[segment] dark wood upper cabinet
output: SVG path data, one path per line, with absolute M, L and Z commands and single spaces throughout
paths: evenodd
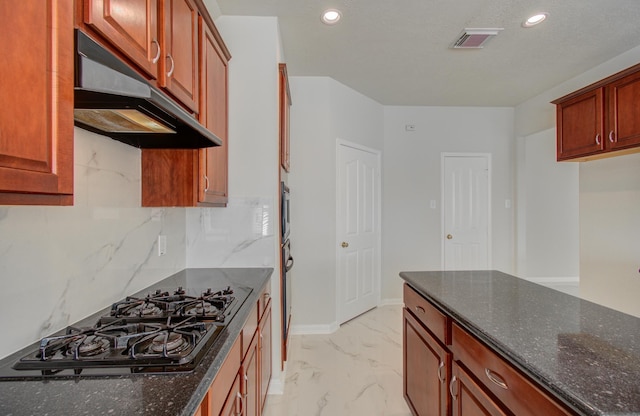
M 104 37 L 115 47 L 130 59 L 151 78 L 158 78 L 159 64 L 164 53 L 161 49 L 160 39 L 158 29 L 158 0 L 84 0 L 84 23 Z
M 584 161 L 640 151 L 640 64 L 628 69 L 554 101 L 556 105 L 557 123 L 557 157 L 558 161 L 567 160 Z
M 216 30 L 201 17 L 200 32 L 201 55 L 200 60 L 200 91 L 201 95 L 200 104 L 200 122 L 222 140 L 222 146 L 208 148 L 199 150 L 199 192 L 198 203 L 205 204 L 226 205 L 228 198 L 228 63 L 230 56 Z
M 290 114 L 291 98 L 286 64 L 282 63 L 279 66 L 279 126 L 280 148 L 280 159 L 281 167 L 288 173 L 290 169 Z
M 164 70 L 160 78 L 160 84 L 174 96 L 195 113 L 198 113 L 199 87 L 198 42 L 198 10 L 194 0 L 164 0 L 163 19 L 164 28 L 162 32 L 164 49 Z
M 209 16 L 202 13 L 199 17 L 198 38 L 195 43 L 198 47 L 197 59 L 198 89 L 199 112 L 198 121 L 222 140 L 222 146 L 193 150 L 142 149 L 142 206 L 226 206 L 228 199 L 228 62 L 231 56 L 222 39 Z
M 608 85 L 606 93 L 608 102 L 608 126 L 607 133 L 608 147 L 611 149 L 623 149 L 629 147 L 634 147 L 640 145 L 640 70 L 639 72 L 629 75 Z
M 0 112 L 0 204 L 28 204 L 73 205 L 73 0 L 25 0 L 18 2 L 0 2 L 0 26 L 3 34 L 0 38 L 0 48 L 4 65 L 0 98 L 4 108 Z

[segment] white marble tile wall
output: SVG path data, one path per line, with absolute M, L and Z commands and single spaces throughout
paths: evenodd
M 230 198 L 227 208 L 195 208 L 186 210 L 187 260 L 187 267 L 274 267 L 276 256 L 275 248 L 279 222 L 275 217 L 277 211 L 272 198 L 247 198 Z
M 0 358 L 5 356 L 108 305 L 124 296 L 139 290 L 185 267 L 185 210 L 177 208 L 165 209 L 140 208 L 140 150 L 83 130 L 75 129 L 75 205 L 67 207 L 0 206 L 0 278 L 3 286 L 0 292 L 0 333 L 5 334 L 0 345 Z M 161 257 L 157 255 L 157 239 L 160 234 L 167 235 L 167 254 Z

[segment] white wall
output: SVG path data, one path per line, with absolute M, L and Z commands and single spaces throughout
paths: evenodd
M 640 317 L 640 302 L 637 298 L 640 294 L 640 153 L 602 160 L 580 163 L 580 260 L 581 278 L 580 291 L 582 297 L 627 313 Z
M 516 273 L 519 277 L 541 281 L 577 281 L 579 274 L 579 224 L 578 165 L 574 163 L 556 163 L 556 140 L 555 129 L 548 129 L 518 140 L 519 156 L 517 165 L 518 179 L 517 219 L 518 263 Z
M 229 66 L 229 179 L 230 211 L 216 214 L 219 209 L 204 209 L 200 212 L 189 210 L 187 217 L 189 242 L 189 264 L 201 267 L 228 266 L 274 266 L 271 282 L 271 290 L 273 313 L 273 375 L 272 388 L 278 389 L 282 388 L 280 365 L 281 357 L 281 329 L 279 243 L 276 237 L 279 194 L 279 153 L 278 64 L 283 59 L 277 17 L 220 16 L 216 21 L 216 25 L 232 55 Z M 262 220 L 264 228 L 256 228 Z
M 513 108 L 418 107 L 384 107 L 383 195 L 383 238 L 382 297 L 388 299 L 401 299 L 401 282 L 397 273 L 407 270 L 440 270 L 441 266 L 441 156 L 441 152 L 463 152 L 490 153 L 492 157 L 492 235 L 493 268 L 509 273 L 513 272 L 513 209 L 505 207 L 505 201 L 514 199 L 513 134 Z M 416 125 L 415 131 L 405 131 L 406 124 Z M 436 200 L 436 209 L 430 208 L 430 200 Z
M 292 99 L 291 116 L 291 170 L 289 176 L 289 184 L 291 191 L 291 250 L 295 260 L 293 286 L 292 315 L 294 330 L 302 325 L 316 327 L 320 332 L 336 326 L 336 139 L 342 139 L 380 150 L 383 146 L 383 112 L 380 104 L 332 79 L 324 77 L 290 77 Z
M 640 316 L 637 299 L 640 261 L 640 225 L 638 221 L 638 192 L 640 155 L 627 155 L 599 161 L 579 162 L 564 162 L 575 164 L 579 170 L 579 184 L 571 187 L 570 192 L 574 192 L 577 185 L 579 192 L 579 229 L 578 233 L 579 251 L 580 296 L 619 310 Z M 516 133 L 521 138 L 550 128 L 555 129 L 555 113 L 550 101 L 636 64 L 640 61 L 640 47 L 637 47 L 533 98 L 516 107 Z M 527 223 L 527 234 L 533 228 L 547 226 L 541 221 Z M 565 233 L 570 232 L 566 227 L 556 232 Z

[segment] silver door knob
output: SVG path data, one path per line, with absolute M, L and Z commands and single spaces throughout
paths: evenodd
M 348 246 L 350 245 L 346 242 L 342 242 L 341 246 L 344 248 L 350 247 Z
M 450 234 L 449 234 L 445 237 L 449 240 L 450 240 L 454 237 Z

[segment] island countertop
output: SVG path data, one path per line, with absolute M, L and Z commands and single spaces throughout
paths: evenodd
M 245 323 L 262 290 L 271 276 L 273 268 L 234 268 L 222 269 L 212 268 L 208 269 L 185 269 L 153 285 L 139 293 L 143 294 L 160 287 L 236 287 L 240 286 L 252 290 L 249 296 L 192 372 L 177 374 L 141 374 L 104 378 L 85 378 L 53 379 L 44 381 L 0 380 L 0 415 L 20 416 L 25 415 L 73 416 L 78 415 L 173 415 L 190 416 L 195 412 Z M 1 360 L 0 367 L 12 365 L 24 354 L 24 349 Z M 106 308 L 80 322 L 92 322 L 110 309 Z
M 552 394 L 580 414 L 589 415 L 640 415 L 640 319 L 582 299 L 497 271 L 408 271 L 400 273 L 401 278 L 454 321 L 493 349 L 506 360 L 544 387 Z

